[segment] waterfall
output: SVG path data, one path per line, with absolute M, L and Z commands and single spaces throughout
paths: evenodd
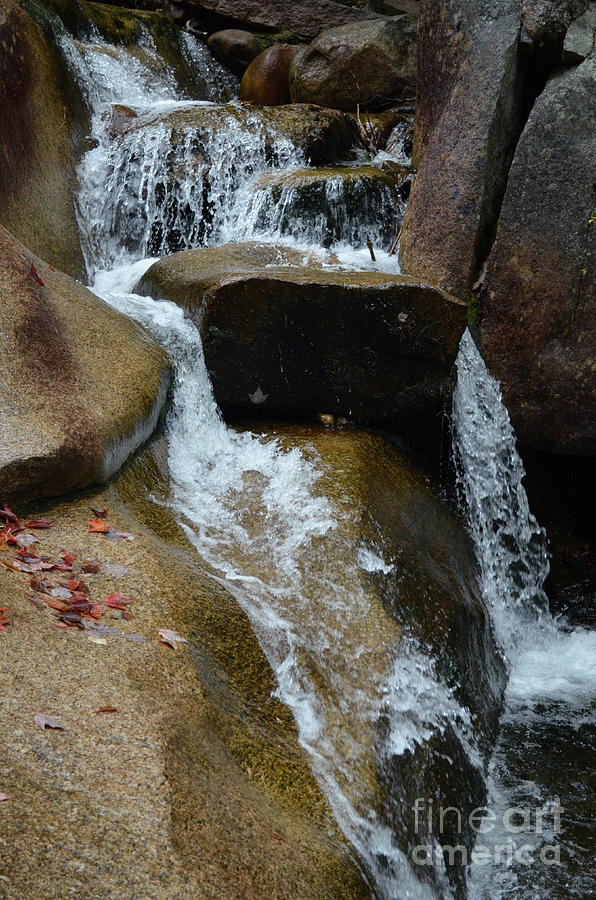
M 586 801 L 581 802 L 579 811 L 568 810 L 568 820 L 562 836 L 551 810 L 559 807 L 560 773 L 549 779 L 540 770 L 540 753 L 544 755 L 545 767 L 562 745 L 565 759 L 570 755 L 565 743 L 568 734 L 576 734 L 589 753 L 596 733 L 596 632 L 572 627 L 550 615 L 543 585 L 549 570 L 546 535 L 530 511 L 523 484 L 524 468 L 516 448 L 515 435 L 497 383 L 490 375 L 469 332 L 463 337 L 457 363 L 457 383 L 453 400 L 453 442 L 460 489 L 467 507 L 470 531 L 475 544 L 483 594 L 501 651 L 508 665 L 509 677 L 499 737 L 490 766 L 488 808 L 500 824 L 481 837 L 489 856 L 500 861 L 489 868 L 478 866 L 470 868 L 470 895 L 474 900 L 523 899 L 531 895 L 585 897 L 593 861 L 588 859 L 570 884 L 567 865 L 578 852 L 573 835 L 581 831 Z M 515 808 L 528 809 L 529 822 L 516 834 L 503 827 L 503 815 Z M 558 869 L 550 863 L 562 845 L 569 856 Z M 536 768 L 529 767 L 525 758 L 530 740 Z M 548 821 L 544 828 L 537 817 L 539 810 Z M 526 858 L 513 856 L 521 848 Z

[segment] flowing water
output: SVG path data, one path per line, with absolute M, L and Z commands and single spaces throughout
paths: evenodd
M 516 448 L 514 433 L 496 381 L 489 375 L 469 332 L 464 335 L 458 360 L 458 380 L 454 398 L 454 448 L 480 569 L 483 594 L 491 612 L 494 630 L 509 671 L 500 735 L 490 766 L 487 807 L 492 815 L 486 819 L 478 841 L 487 849 L 482 861 L 470 868 L 470 895 L 477 899 L 538 897 L 556 898 L 594 896 L 594 839 L 590 832 L 594 814 L 593 762 L 596 755 L 596 632 L 568 626 L 564 619 L 555 620 L 550 614 L 543 587 L 548 571 L 546 536 L 530 512 L 522 481 L 524 469 Z
M 203 90 L 189 97 L 146 40 L 141 54 L 105 44 L 98 35 L 75 41 L 62 30 L 62 46 L 90 109 L 94 146 L 83 156 L 79 169 L 78 215 L 87 269 L 94 290 L 112 305 L 141 322 L 161 342 L 175 362 L 175 389 L 167 423 L 172 508 L 199 552 L 246 611 L 276 676 L 278 696 L 293 710 L 301 743 L 339 824 L 357 852 L 375 894 L 387 900 L 452 896 L 439 860 L 433 887 L 421 880 L 378 807 L 374 767 L 385 758 L 400 757 L 450 727 L 475 766 L 480 765 L 468 712 L 437 674 L 435 660 L 414 640 L 402 636 L 366 582 L 365 573 L 389 573 L 393 565 L 376 546 L 354 540 L 350 507 L 319 490 L 326 473 L 316 452 L 226 426 L 215 403 L 198 331 L 172 302 L 134 295 L 133 287 L 155 257 L 176 250 L 253 237 L 290 240 L 300 246 L 332 244 L 343 265 L 371 267 L 368 251 L 361 246 L 376 221 L 372 206 L 359 227 L 337 183 L 328 182 L 323 200 L 333 227 L 325 222 L 287 214 L 297 201 L 287 190 L 276 197 L 262 187 L 265 177 L 305 168 L 303 153 L 285 137 L 266 135 L 257 119 L 224 102 L 230 86 L 203 46 L 188 36 L 182 49 L 188 64 L 201 67 Z M 483 591 L 510 674 L 504 725 L 491 770 L 489 805 L 496 810 L 518 799 L 516 773 L 509 765 L 508 724 L 519 731 L 546 701 L 580 729 L 583 706 L 594 684 L 592 635 L 580 630 L 566 631 L 548 616 L 542 585 L 548 568 L 544 537 L 528 510 L 514 438 L 496 386 L 486 372 L 469 336 L 462 344 L 454 412 L 456 454 L 480 566 Z M 471 867 L 471 892 L 477 897 L 513 896 L 519 867 Z M 199 134 L 171 126 L 171 113 L 181 118 L 198 106 L 213 124 Z M 128 108 L 126 128 L 115 127 L 114 103 Z M 396 260 L 378 252 L 377 267 L 396 270 Z M 379 719 L 389 722 L 383 748 L 378 747 Z

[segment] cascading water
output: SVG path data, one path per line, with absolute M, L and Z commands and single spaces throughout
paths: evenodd
M 488 372 L 469 332 L 463 336 L 457 367 L 458 378 L 453 403 L 454 449 L 460 485 L 468 509 L 470 529 L 476 548 L 484 597 L 490 610 L 495 634 L 509 669 L 509 678 L 499 739 L 490 767 L 488 809 L 496 818 L 481 835 L 489 862 L 470 868 L 470 895 L 477 900 L 511 897 L 587 897 L 593 890 L 592 856 L 586 848 L 586 787 L 582 791 L 581 776 L 589 777 L 596 740 L 596 632 L 571 627 L 551 617 L 543 587 L 549 569 L 545 535 L 531 513 L 522 481 L 525 472 L 516 447 L 514 433 L 497 384 Z M 565 781 L 559 762 L 572 763 L 581 780 L 570 787 Z M 509 811 L 522 807 L 529 811 L 522 826 L 507 826 Z M 557 794 L 564 788 L 572 798 L 566 817 Z
M 340 825 L 357 852 L 374 884 L 373 892 L 386 899 L 435 897 L 437 889 L 421 883 L 377 806 L 375 794 L 379 718 L 390 723 L 383 753 L 398 758 L 449 726 L 473 752 L 469 714 L 436 675 L 434 661 L 411 639 L 399 636 L 398 628 L 363 579 L 365 572 L 390 570 L 391 566 L 361 542 L 346 550 L 348 511 L 320 495 L 317 486 L 323 473 L 316 453 L 283 447 L 279 441 L 230 430 L 220 418 L 204 363 L 200 335 L 176 305 L 129 293 L 152 260 L 144 256 L 230 237 L 242 198 L 248 182 L 274 166 L 285 170 L 305 165 L 300 152 L 285 139 L 272 140 L 250 119 L 237 120 L 233 105 L 184 99 L 167 67 L 147 64 L 147 58 L 107 45 L 96 36 L 84 43 L 64 38 L 65 53 L 84 89 L 92 114 L 92 136 L 97 145 L 85 154 L 79 168 L 78 216 L 88 271 L 94 278 L 93 289 L 109 303 L 141 322 L 159 339 L 176 363 L 176 385 L 167 428 L 173 507 L 197 549 L 248 613 L 277 679 L 279 697 L 293 710 L 302 744 Z M 187 111 L 202 104 L 214 126 L 202 136 L 164 125 L 163 112 L 184 118 Z M 439 864 L 435 879 L 443 897 L 451 894 Z M 358 249 L 347 248 L 351 261 L 363 266 Z M 347 556 L 348 562 L 339 573 L 334 561 Z M 119 132 L 118 116 L 126 117 Z M 381 257 L 381 265 L 396 266 Z

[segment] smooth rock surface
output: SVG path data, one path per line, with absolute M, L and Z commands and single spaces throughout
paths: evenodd
M 484 355 L 494 375 L 500 380 L 505 401 L 521 443 L 555 453 L 596 454 L 596 226 L 589 221 L 596 211 L 594 192 L 594 134 L 596 130 L 596 58 L 592 56 L 579 66 L 553 77 L 535 104 L 516 151 L 503 204 L 496 240 L 491 252 L 481 298 L 482 313 L 481 336 Z
M 165 401 L 170 379 L 169 359 L 139 327 L 65 275 L 52 269 L 0 227 L 0 359 L 1 363 L 0 400 L 2 428 L 0 432 L 0 497 L 8 501 L 63 494 L 105 481 L 116 472 L 130 454 L 152 434 Z
M 584 14 L 580 16 L 571 23 L 565 35 L 562 56 L 563 63 L 567 65 L 576 65 L 593 53 L 596 39 L 596 2 L 590 2 Z
M 258 55 L 248 67 L 241 81 L 239 95 L 240 100 L 266 106 L 275 106 L 290 103 L 289 73 L 292 62 L 299 49 L 297 45 L 281 44 L 275 44 Z
M 251 32 L 240 29 L 223 29 L 210 35 L 207 42 L 209 48 L 215 57 L 234 71 L 242 74 L 250 64 L 263 50 L 258 36 Z
M 117 590 L 132 599 L 130 621 L 114 620 L 107 609 L 101 621 L 120 633 L 141 635 L 144 643 L 109 634 L 104 645 L 93 643 L 78 628 L 57 629 L 50 610 L 30 602 L 44 596 L 28 589 L 29 577 L 0 568 L 0 607 L 11 606 L 9 633 L 3 635 L 3 727 L 0 732 L 0 790 L 10 796 L 2 805 L 0 855 L 2 896 L 57 899 L 74 895 L 89 900 L 99 896 L 231 900 L 259 897 L 285 900 L 289 884 L 295 896 L 329 900 L 362 900 L 370 896 L 352 854 L 311 774 L 290 712 L 273 695 L 276 682 L 241 608 L 225 588 L 215 583 L 171 515 L 148 498 L 168 490 L 154 451 L 145 453 L 107 490 L 42 511 L 55 525 L 41 534 L 40 550 L 54 561 L 62 548 L 76 555 L 75 571 L 98 601 Z M 89 507 L 109 508 L 108 524 L 136 536 L 134 541 L 113 542 L 88 532 Z M 189 641 L 174 651 L 157 643 L 159 628 L 173 629 Z M 37 712 L 59 716 L 65 731 L 39 731 L 32 719 Z M 80 563 L 92 558 L 102 566 L 98 574 L 81 573 Z M 122 579 L 106 573 L 103 566 L 117 564 L 129 568 Z M 106 706 L 117 708 L 113 713 L 96 713 Z M 54 584 L 63 579 L 44 573 Z
M 77 102 L 62 79 L 56 55 L 33 20 L 13 0 L 0 0 L 0 174 L 0 222 L 34 251 L 71 275 L 81 275 L 83 264 L 73 201 L 75 186 L 75 139 Z
M 202 330 L 206 362 L 213 381 L 216 399 L 223 407 L 250 408 L 261 397 L 263 409 L 300 412 L 322 412 L 371 419 L 389 419 L 439 409 L 465 325 L 466 305 L 437 289 L 411 278 L 374 272 L 345 272 L 322 266 L 320 260 L 304 260 L 303 252 L 250 243 L 182 252 L 156 262 L 136 286 L 137 292 L 175 301 L 187 308 Z
M 295 56 L 290 72 L 290 91 L 293 102 L 308 102 L 349 111 L 355 110 L 358 104 L 369 109 L 381 107 L 391 99 L 414 98 L 416 91 L 416 35 L 417 21 L 414 17 L 404 15 L 383 19 L 378 19 L 325 30 L 307 47 Z
M 400 257 L 403 271 L 427 279 L 462 298 L 467 296 L 489 251 L 516 141 L 523 123 L 523 106 L 521 66 L 518 48 L 520 26 L 518 0 L 505 0 L 497 7 L 489 0 L 475 0 L 463 7 L 457 0 L 423 3 L 418 38 L 418 102 L 415 126 L 414 154 L 418 169 L 405 216 L 401 239 Z
M 204 14 L 215 16 L 219 20 L 228 20 L 254 30 L 278 32 L 286 30 L 303 40 L 312 40 L 322 29 L 353 22 L 360 22 L 376 16 L 371 13 L 329 0 L 301 0 L 297 3 L 292 0 L 187 0 L 188 5 L 196 8 Z

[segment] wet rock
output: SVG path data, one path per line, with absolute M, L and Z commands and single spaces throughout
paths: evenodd
M 441 291 L 408 277 L 369 272 L 342 272 L 304 258 L 303 252 L 250 243 L 181 252 L 155 263 L 137 285 L 137 292 L 168 298 L 186 307 L 201 327 L 206 361 L 218 402 L 226 408 L 253 408 L 250 397 L 258 388 L 266 398 L 262 405 L 265 410 L 319 413 L 322 409 L 330 414 L 371 419 L 391 419 L 437 409 L 446 390 L 450 372 L 465 324 L 466 306 Z
M 2 833 L 11 850 L 3 864 L 4 883 L 27 897 L 44 897 L 136 894 L 154 900 L 167 897 L 243 900 L 249 896 L 282 899 L 290 883 L 298 896 L 322 900 L 363 900 L 370 895 L 352 853 L 311 773 L 290 712 L 274 697 L 275 679 L 246 617 L 234 597 L 213 579 L 168 511 L 148 499 L 168 489 L 153 452 L 147 452 L 103 492 L 46 510 L 55 526 L 43 534 L 43 550 L 54 560 L 62 548 L 81 548 L 81 559 L 91 555 L 104 565 L 127 563 L 128 573 L 117 585 L 139 600 L 132 623 L 118 622 L 117 631 L 140 632 L 149 639 L 140 644 L 109 635 L 107 647 L 91 644 L 84 634 L 55 630 L 52 617 L 32 607 L 23 590 L 15 590 L 15 574 L 0 568 L 0 607 L 10 606 L 15 627 L 10 646 L 3 647 L 5 722 L 0 737 L 4 784 L 12 799 L 3 805 Z M 137 541 L 112 543 L 85 534 L 90 505 L 110 508 L 110 521 L 123 530 L 137 534 Z M 32 725 L 35 710 L 56 711 L 66 727 L 58 742 L 47 739 Z M 189 647 L 175 653 L 157 645 L 157 632 L 166 626 L 189 638 Z M 105 597 L 114 590 L 113 576 L 85 575 L 93 596 Z M 106 704 L 118 708 L 114 714 L 94 714 Z M 60 853 L 46 835 L 60 834 Z
M 298 46 L 286 44 L 277 44 L 270 47 L 254 59 L 248 67 L 241 81 L 239 96 L 240 100 L 266 106 L 274 106 L 290 103 L 289 74 L 291 64 L 298 50 Z
M 519 50 L 519 12 L 517 0 L 506 0 L 497 7 L 489 0 L 477 0 L 464 6 L 455 0 L 423 4 L 418 35 L 418 95 L 413 162 L 419 166 L 404 220 L 400 253 L 403 271 L 429 280 L 461 297 L 467 297 L 490 248 L 515 144 L 523 124 L 525 98 Z
M 403 204 L 399 191 L 409 175 L 402 169 L 392 173 L 373 166 L 337 167 L 300 169 L 284 173 L 267 174 L 255 180 L 253 193 L 246 207 L 245 215 L 251 222 L 255 233 L 272 233 L 280 237 L 291 236 L 327 248 L 342 240 L 355 247 L 364 247 L 369 239 L 376 249 L 388 249 L 396 235 L 403 216 Z
M 382 107 L 391 99 L 414 98 L 416 89 L 416 18 L 404 15 L 390 18 L 373 20 L 326 30 L 296 56 L 290 71 L 290 91 L 293 102 L 310 102 L 347 111 L 355 110 L 358 104 L 371 109 Z
M 295 104 L 279 107 L 255 107 L 237 103 L 226 105 L 189 107 L 146 117 L 138 117 L 124 133 L 124 137 L 161 127 L 170 130 L 173 147 L 184 141 L 186 135 L 194 135 L 202 145 L 211 136 L 223 129 L 238 126 L 250 132 L 261 132 L 268 150 L 272 147 L 275 141 L 286 139 L 303 152 L 309 165 L 325 165 L 345 155 L 352 145 L 355 137 L 352 122 L 340 112 L 305 104 Z
M 67 276 L 52 269 L 13 238 L 6 230 L 0 227 L 0 335 L 2 370 L 0 385 L 3 428 L 0 437 L 0 496 L 9 500 L 58 495 L 107 480 L 153 432 L 166 398 L 171 369 L 167 357 L 137 326 Z
M 211 16 L 222 22 L 226 20 L 254 30 L 260 30 L 273 32 L 288 31 L 304 41 L 314 38 L 322 29 L 353 22 L 361 22 L 376 15 L 330 0 L 302 0 L 298 3 L 288 0 L 187 0 L 188 6 L 198 8 L 203 14 Z
M 589 221 L 594 214 L 593 137 L 596 126 L 596 59 L 592 56 L 579 66 L 552 77 L 535 104 L 517 148 L 509 178 L 495 243 L 490 254 L 482 295 L 481 347 L 492 372 L 501 382 L 504 399 L 521 442 L 554 453 L 596 454 L 596 396 L 594 392 L 596 355 L 596 227 Z
M 561 50 L 567 29 L 572 21 L 584 13 L 589 4 L 589 0 L 521 0 L 520 7 L 521 20 L 523 25 L 536 45 L 541 48 L 554 52 L 558 55 Z
M 262 46 L 258 36 L 251 32 L 239 29 L 224 29 L 210 35 L 207 44 L 210 50 L 218 60 L 241 75 L 250 64 L 262 51 Z
M 76 186 L 74 132 L 76 128 L 76 104 L 60 69 L 57 56 L 34 21 L 11 0 L 0 0 L 0 159 L 0 222 L 44 258 L 73 275 L 82 273 L 83 263 L 73 201 Z

